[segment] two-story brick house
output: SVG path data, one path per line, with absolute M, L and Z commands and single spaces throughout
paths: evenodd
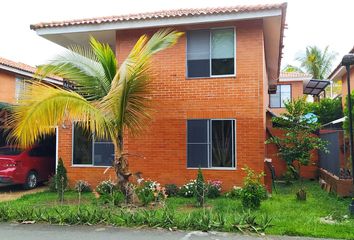
M 35 24 L 30 26 L 39 35 L 65 47 L 72 44 L 87 44 L 88 37 L 92 36 L 109 44 L 115 50 L 119 63 L 125 58 L 136 41 L 143 34 L 152 34 L 161 28 L 170 27 L 186 33 L 174 47 L 160 53 L 153 59 L 152 70 L 154 72 L 152 97 L 155 111 L 152 122 L 144 134 L 136 137 L 128 136 L 127 150 L 134 155 L 129 157 L 130 167 L 134 172 L 142 172 L 143 177 L 159 181 L 163 184 L 170 183 L 181 185 L 196 177 L 196 170 L 200 165 L 206 178 L 222 180 L 225 189 L 242 184 L 244 174 L 241 168 L 246 165 L 259 172 L 264 170 L 266 127 L 266 110 L 269 104 L 269 92 L 275 92 L 279 74 L 286 7 L 286 3 L 267 5 L 241 6 L 218 8 L 173 10 L 111 17 Z M 115 179 L 113 171 L 103 172 L 110 162 L 114 153 L 111 143 L 85 139 L 78 129 L 74 129 L 69 121 L 59 126 L 58 137 L 58 156 L 63 159 L 71 182 L 81 179 L 86 180 L 95 186 L 99 181 L 109 178 Z

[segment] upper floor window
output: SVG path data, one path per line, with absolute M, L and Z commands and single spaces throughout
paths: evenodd
M 277 90 L 275 94 L 270 94 L 270 107 L 273 108 L 284 108 L 285 106 L 284 102 L 291 100 L 291 85 L 277 85 Z
M 234 28 L 220 28 L 218 29 L 195 30 L 187 32 L 187 77 L 191 78 L 221 76 L 235 75 L 235 33 Z
M 17 102 L 21 99 L 26 87 L 26 81 L 22 78 L 16 77 L 15 88 L 15 98 Z

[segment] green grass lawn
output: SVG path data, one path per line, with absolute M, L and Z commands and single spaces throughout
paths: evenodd
M 272 196 L 267 200 L 263 201 L 260 209 L 253 212 L 259 217 L 266 214 L 272 218 L 272 226 L 266 229 L 266 233 L 276 235 L 290 235 L 320 237 L 354 239 L 354 219 L 350 218 L 343 221 L 339 221 L 335 224 L 322 223 L 319 218 L 333 215 L 336 219 L 348 214 L 348 206 L 351 200 L 339 198 L 320 189 L 318 182 L 304 182 L 308 195 L 308 199 L 304 202 L 300 202 L 295 199 L 295 193 L 298 188 L 298 184 L 294 184 L 290 186 L 277 185 L 277 189 L 278 193 L 273 192 Z M 20 199 L 8 202 L 0 203 L 0 206 L 8 206 L 14 209 L 19 209 L 29 207 L 45 209 L 62 208 L 77 208 L 78 197 L 76 192 L 67 192 L 65 195 L 65 201 L 63 206 L 57 200 L 56 193 L 45 192 L 25 196 Z M 243 212 L 240 200 L 229 199 L 224 197 L 220 197 L 216 199 L 208 199 L 206 208 L 214 213 L 222 213 L 225 218 L 231 222 L 237 214 Z M 191 213 L 202 212 L 203 209 L 195 207 L 195 200 L 184 198 L 174 197 L 167 199 L 166 204 L 170 209 L 174 209 L 175 221 L 182 221 L 183 217 Z M 82 206 L 91 209 L 102 209 L 112 214 L 124 211 L 134 212 L 138 210 L 106 206 L 102 207 L 94 197 L 92 193 L 85 193 L 82 197 Z M 162 215 L 162 207 L 149 207 L 147 211 Z M 123 219 L 123 223 L 114 225 L 135 226 L 133 221 L 139 221 L 133 218 L 131 224 L 127 224 L 127 219 Z M 149 224 L 139 224 L 140 225 L 154 226 L 154 223 Z M 225 227 L 223 230 L 233 230 Z

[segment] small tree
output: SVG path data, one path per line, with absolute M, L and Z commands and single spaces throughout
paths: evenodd
M 201 207 L 203 207 L 206 199 L 206 192 L 207 186 L 206 186 L 202 172 L 202 171 L 199 167 L 196 182 L 196 190 L 195 192 L 198 206 Z
M 297 175 L 301 177 L 301 166 L 305 165 L 309 165 L 311 157 L 311 152 L 316 149 L 327 151 L 326 146 L 326 142 L 313 134 L 319 129 L 320 125 L 317 121 L 317 119 L 314 115 L 309 113 L 308 105 L 304 99 L 299 99 L 285 103 L 286 112 L 277 117 L 272 118 L 273 124 L 278 128 L 284 130 L 284 135 L 279 137 L 278 136 L 274 136 L 267 140 L 266 143 L 271 143 L 276 144 L 279 150 L 279 155 L 287 164 L 289 169 L 290 168 L 297 170 Z M 304 191 L 302 185 L 300 191 Z
M 55 178 L 55 182 L 57 190 L 59 200 L 60 200 L 62 204 L 64 200 L 64 193 L 68 185 L 67 171 L 65 167 L 61 158 L 59 158 L 59 161 L 57 166 Z

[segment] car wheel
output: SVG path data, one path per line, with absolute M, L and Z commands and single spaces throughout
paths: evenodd
M 37 172 L 32 171 L 28 173 L 25 184 L 24 183 L 24 188 L 27 190 L 32 189 L 37 187 L 38 183 L 38 177 L 36 173 Z

